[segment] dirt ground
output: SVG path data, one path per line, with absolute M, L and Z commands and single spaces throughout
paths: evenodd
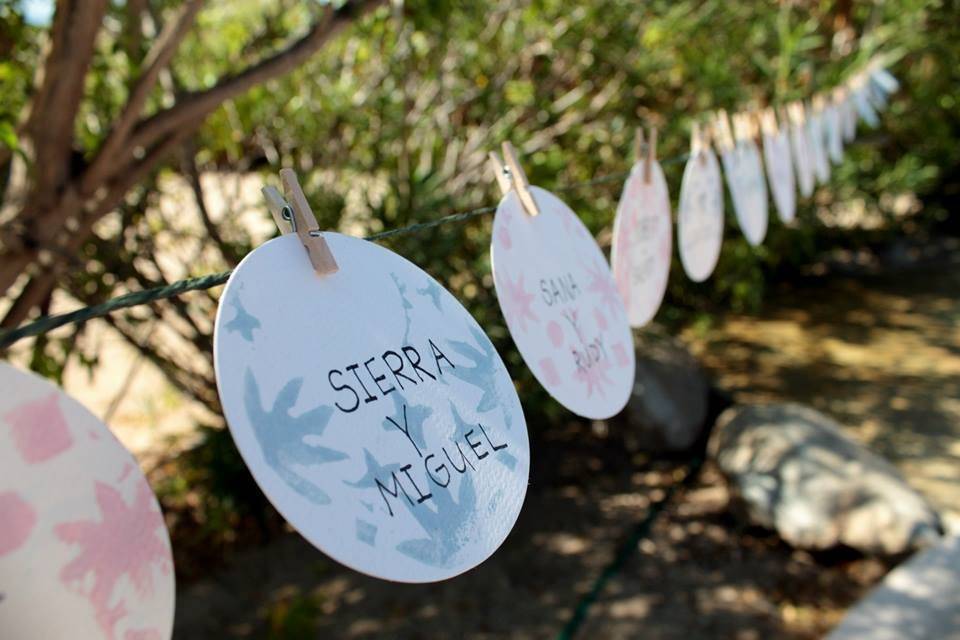
M 481 567 L 446 583 L 420 586 L 388 584 L 338 567 L 291 532 L 269 546 L 242 553 L 217 574 L 180 589 L 176 638 L 554 638 L 565 625 L 579 602 L 650 507 L 687 473 L 686 460 L 654 459 L 630 448 L 615 429 L 572 423 L 548 429 L 533 453 L 530 490 L 518 524 L 502 548 Z M 718 384 L 738 402 L 796 400 L 828 412 L 849 426 L 851 434 L 888 458 L 943 511 L 949 527 L 955 529 L 959 515 L 960 445 L 960 253 L 954 248 L 932 266 L 916 265 L 879 274 L 825 275 L 773 292 L 760 315 L 726 316 L 708 330 L 690 330 L 683 336 Z M 790 549 L 769 532 L 741 527 L 727 509 L 727 491 L 716 469 L 708 463 L 689 486 L 677 491 L 637 549 L 599 594 L 576 638 L 818 638 L 838 622 L 845 611 L 896 563 L 842 552 L 815 555 Z

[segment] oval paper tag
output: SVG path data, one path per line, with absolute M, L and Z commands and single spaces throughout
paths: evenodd
M 806 198 L 813 194 L 815 186 L 815 179 L 813 161 L 805 124 L 793 124 L 790 128 L 790 137 L 794 163 L 800 195 Z
M 495 285 L 500 305 L 508 327 L 520 353 L 538 380 L 555 399 L 574 413 L 592 419 L 610 418 L 625 406 L 633 387 L 635 358 L 631 334 L 622 300 L 605 258 L 590 233 L 577 216 L 557 197 L 542 188 L 530 187 L 541 213 L 533 217 L 525 212 L 515 191 L 509 192 L 499 203 L 494 221 L 491 255 Z
M 840 164 L 843 159 L 843 141 L 841 129 L 841 117 L 839 105 L 831 104 L 825 108 L 823 115 L 823 121 L 827 143 L 827 151 L 830 159 L 833 164 Z
M 768 217 L 767 190 L 759 151 L 752 140 L 739 139 L 734 148 L 724 152 L 722 158 L 726 179 L 732 198 L 738 223 L 744 235 L 750 244 L 756 246 L 762 243 L 767 231 Z
M 822 117 L 822 113 L 811 113 L 807 122 L 807 134 L 809 142 L 810 154 L 817 182 L 821 184 L 826 184 L 830 178 L 830 166 L 827 155 L 825 141 L 825 135 Z
M 644 180 L 645 159 L 634 166 L 625 184 L 614 222 L 611 258 L 615 280 L 627 310 L 630 326 L 643 327 L 654 317 L 663 299 L 669 275 L 672 244 L 670 202 L 666 180 L 659 162 L 654 161 L 651 166 L 649 183 Z
M 217 382 L 225 416 L 239 450 L 261 488 L 278 510 L 304 537 L 333 558 L 363 573 L 400 582 L 431 582 L 451 577 L 478 565 L 497 549 L 514 525 L 527 487 L 529 452 L 525 420 L 513 383 L 491 342 L 472 317 L 450 293 L 414 264 L 376 244 L 334 233 L 323 234 L 340 268 L 336 273 L 318 277 L 295 233 L 275 238 L 248 254 L 230 277 L 217 314 L 214 351 Z
M 856 138 L 857 116 L 857 111 L 853 101 L 852 96 L 848 93 L 839 105 L 841 116 L 843 139 L 848 144 L 852 142 Z
M 723 188 L 719 163 L 715 154 L 708 148 L 687 160 L 682 180 L 678 208 L 677 231 L 679 253 L 684 270 L 693 282 L 702 282 L 711 275 L 719 258 L 723 237 L 724 213 Z
M 103 423 L 72 398 L 42 378 L 0 363 L 0 516 L 0 629 L 4 638 L 56 638 L 166 640 L 172 635 L 175 591 L 172 555 L 167 532 L 156 499 L 136 462 Z
M 877 128 L 879 125 L 879 118 L 874 107 L 869 100 L 867 86 L 864 84 L 852 92 L 853 99 L 856 110 L 859 114 L 860 118 L 871 128 Z
M 763 150 L 768 179 L 773 197 L 780 219 L 785 223 L 789 223 L 794 219 L 796 210 L 796 183 L 791 155 L 789 135 L 786 129 L 782 129 L 775 133 L 765 133 L 763 140 Z

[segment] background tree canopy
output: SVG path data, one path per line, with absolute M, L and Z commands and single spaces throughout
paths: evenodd
M 803 98 L 836 85 L 881 50 L 890 55 L 903 86 L 878 132 L 861 136 L 830 184 L 801 206 L 795 227 L 774 223 L 763 247 L 749 248 L 728 212 L 727 234 L 718 269 L 705 284 L 690 284 L 676 260 L 661 321 L 673 324 L 706 320 L 719 308 L 749 309 L 761 304 L 765 282 L 800 273 L 834 247 L 854 249 L 905 234 L 956 232 L 959 149 L 960 14 L 955 0 L 730 2 L 726 0 L 600 0 L 584 5 L 552 0 L 480 2 L 353 0 L 335 5 L 295 0 L 242 0 L 204 3 L 198 0 L 58 0 L 51 25 L 27 23 L 22 2 L 0 3 L 0 287 L 4 328 L 49 311 L 55 298 L 91 304 L 125 292 L 232 267 L 263 238 L 270 221 L 265 207 L 213 216 L 202 176 L 256 173 L 274 184 L 280 167 L 295 167 L 322 227 L 361 235 L 496 202 L 497 196 L 485 155 L 505 139 L 514 143 L 533 183 L 551 189 L 627 170 L 635 127 L 653 122 L 660 127 L 660 156 L 671 157 L 687 151 L 690 122 L 707 110 L 741 108 Z M 488 260 L 489 216 L 389 240 L 387 244 L 445 283 L 485 327 L 510 366 L 534 431 L 560 414 L 519 361 L 495 302 Z M 212 325 L 219 290 L 192 294 L 113 315 L 107 321 L 182 390 L 219 415 L 211 363 Z M 80 326 L 37 339 L 29 348 L 33 368 L 57 378 L 70 358 L 98 367 L 97 350 Z M 607 241 L 621 182 L 562 192 L 601 242 Z M 228 441 L 217 440 L 213 449 L 198 450 L 199 466 L 224 465 L 218 481 L 243 473 Z M 190 199 L 167 209 L 174 178 L 189 186 Z M 682 165 L 671 164 L 666 177 L 676 198 Z

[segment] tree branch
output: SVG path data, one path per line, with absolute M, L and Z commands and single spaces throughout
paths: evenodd
M 37 79 L 38 90 L 24 125 L 25 138 L 33 153 L 35 179 L 30 208 L 45 208 L 57 198 L 61 189 L 70 177 L 70 162 L 72 147 L 74 121 L 83 96 L 86 76 L 93 54 L 96 40 L 109 0 L 59 0 L 51 33 L 50 48 Z
M 387 4 L 388 0 L 357 0 L 346 4 L 335 10 L 330 10 L 300 39 L 274 55 L 259 62 L 235 75 L 222 78 L 215 86 L 203 91 L 187 94 L 175 105 L 150 117 L 136 127 L 131 138 L 130 152 L 137 146 L 149 146 L 175 130 L 196 124 L 221 104 L 256 85 L 291 71 L 304 62 L 326 43 L 353 22 L 379 7 Z
M 91 193 L 106 178 L 117 159 L 117 153 L 127 140 L 131 131 L 142 113 L 150 93 L 156 85 L 161 73 L 168 65 L 182 40 L 190 29 L 204 0 L 187 0 L 177 11 L 176 15 L 166 23 L 144 60 L 144 70 L 131 89 L 130 95 L 124 108 L 93 161 L 82 177 L 80 190 L 84 193 Z

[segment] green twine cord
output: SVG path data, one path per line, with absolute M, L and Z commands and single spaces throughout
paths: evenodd
M 703 463 L 702 455 L 690 460 L 687 472 L 682 482 L 671 484 L 666 490 L 664 497 L 650 506 L 644 518 L 635 525 L 626 540 L 618 547 L 614 557 L 597 578 L 589 590 L 579 601 L 570 619 L 557 636 L 557 640 L 572 640 L 587 618 L 590 609 L 611 578 L 620 572 L 636 551 L 640 542 L 648 536 L 658 516 L 668 505 L 679 488 L 690 486 L 698 475 Z
M 10 330 L 0 331 L 0 351 L 22 339 L 43 334 L 69 324 L 82 324 L 92 319 L 103 317 L 116 311 L 174 297 L 192 291 L 209 289 L 226 283 L 232 271 L 185 279 L 164 286 L 128 293 L 98 304 L 61 314 L 43 316 L 32 322 Z M 366 240 L 377 241 L 400 235 L 417 233 L 446 224 L 459 222 L 495 212 L 497 206 L 485 206 L 473 210 L 451 214 L 431 221 L 416 223 L 395 229 L 379 232 L 365 237 Z M 567 191 L 616 181 L 627 177 L 630 172 L 621 172 L 561 187 L 556 191 Z M 663 160 L 664 164 L 683 160 L 686 156 Z

